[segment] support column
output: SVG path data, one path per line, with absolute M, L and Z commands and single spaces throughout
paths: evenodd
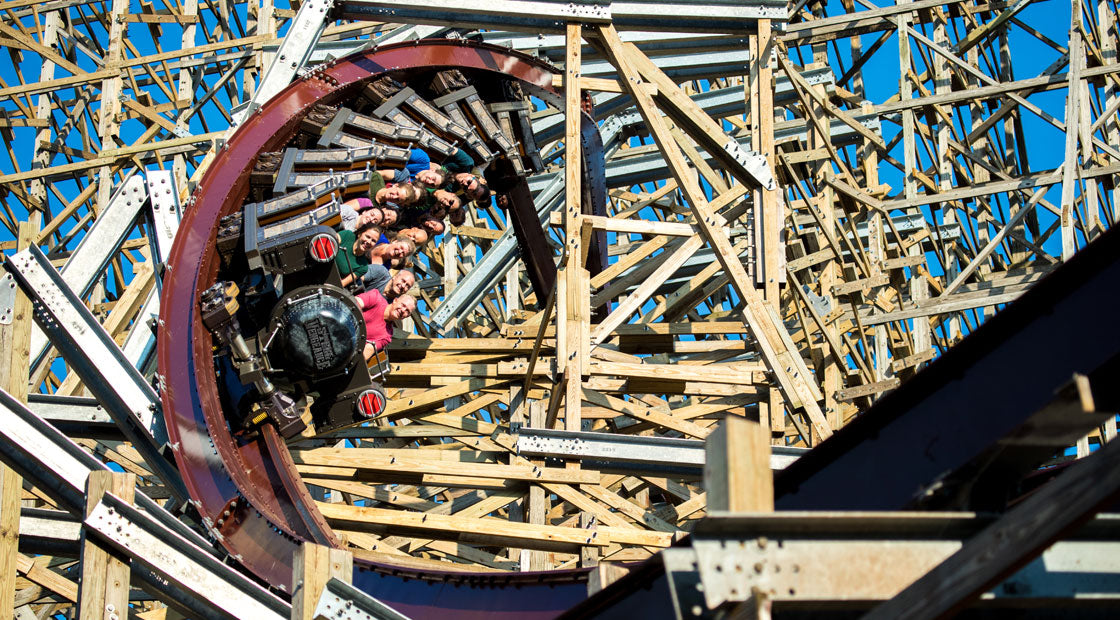
M 549 508 L 548 495 L 542 485 L 530 484 L 527 498 L 526 519 L 529 524 L 536 525 L 545 525 Z M 521 555 L 521 571 L 540 571 L 549 569 L 547 553 L 543 551 L 523 549 Z M 545 401 L 529 401 L 528 408 L 529 414 L 529 426 L 533 428 L 545 428 L 546 417 L 547 413 Z M 543 459 L 529 459 L 533 464 L 539 466 L 543 465 Z
M 52 129 L 49 125 L 36 131 L 32 168 L 42 168 L 49 167 L 53 153 L 45 147 L 56 142 L 52 137 Z M 42 45 L 53 49 L 57 46 L 59 39 L 59 31 L 64 27 L 60 11 L 53 11 L 45 15 L 43 22 L 43 31 L 39 40 Z M 38 201 L 42 209 L 41 213 L 49 213 L 47 187 L 41 178 L 36 178 L 29 183 L 29 194 L 34 201 Z M 42 93 L 37 98 L 35 116 L 36 120 L 50 120 L 52 109 L 50 93 Z M 45 59 L 39 78 L 43 82 L 53 80 L 55 76 L 56 63 Z M 40 225 L 36 224 L 36 234 Z M 33 209 L 29 208 L 29 216 Z
M 15 593 L 16 571 L 22 489 L 22 479 L 16 472 L 5 465 L 0 464 L 0 595 L 0 618 L 12 618 L 14 613 L 14 600 L 10 593 Z M 10 324 L 0 326 L 0 347 L 6 363 L 0 364 L 0 385 L 19 401 L 26 402 L 28 393 L 29 355 L 33 307 L 31 301 L 20 288 L 16 287 Z M 26 248 L 37 231 L 39 218 L 36 214 L 32 222 L 24 222 L 20 224 L 17 246 L 20 251 Z M 9 273 L 0 278 L 0 285 L 6 286 L 14 281 Z
M 707 507 L 709 512 L 721 511 L 734 512 L 770 512 L 774 510 L 773 474 L 770 465 L 770 439 L 766 430 L 755 422 L 736 416 L 728 416 L 705 440 L 704 486 L 707 496 Z
M 194 97 L 194 83 L 190 67 L 185 67 L 179 70 L 178 79 L 176 109 L 185 110 L 189 109 Z M 191 189 L 188 183 L 187 158 L 183 155 L 175 155 L 173 162 L 173 171 L 176 187 L 182 197 L 187 195 Z M 190 22 L 182 25 L 182 49 L 189 49 L 195 47 L 196 29 L 196 23 Z M 198 0 L 185 0 L 182 4 L 182 15 L 187 16 L 198 16 Z M 179 128 L 189 131 L 189 120 L 180 117 L 176 124 Z
M 89 536 L 87 531 L 83 531 L 81 554 L 82 575 L 79 585 L 79 612 L 81 620 L 104 620 L 114 618 L 127 618 L 131 569 L 128 559 Z M 101 500 L 103 495 L 108 492 L 131 504 L 134 499 L 137 477 L 133 474 L 118 473 L 107 471 L 95 471 L 90 473 L 86 488 L 87 505 L 86 510 L 87 517 Z
M 345 549 L 338 549 L 316 544 L 305 542 L 297 551 L 294 557 L 293 572 L 292 620 L 312 620 L 318 602 L 328 581 L 333 577 L 350 584 L 353 576 L 353 554 Z
M 1117 47 L 1120 36 L 1118 29 L 1118 21 L 1108 0 L 1100 0 L 1098 7 L 1098 22 L 1099 34 L 1097 38 L 1100 42 L 1101 55 L 1106 65 L 1113 65 L 1117 63 Z M 1105 139 L 1108 144 L 1120 144 L 1120 116 L 1113 114 L 1103 123 Z M 1105 79 L 1103 108 L 1107 110 L 1112 107 L 1120 97 L 1120 88 L 1115 80 L 1111 79 Z M 1112 223 L 1120 222 L 1120 175 L 1112 175 Z
M 760 260 L 756 272 L 756 283 L 761 285 L 764 300 L 780 312 L 780 284 L 783 279 L 784 250 L 781 238 L 784 210 L 779 187 L 769 189 L 762 187 L 754 191 L 755 225 L 762 233 L 757 235 Z M 777 170 L 774 139 L 773 69 L 772 61 L 773 40 L 770 20 L 759 20 L 757 36 L 752 37 L 752 60 L 756 63 L 755 80 L 750 96 L 751 108 L 752 147 L 765 158 L 771 170 Z M 785 406 L 779 388 L 770 388 L 767 400 L 759 403 L 759 420 L 770 432 L 773 443 L 785 444 Z
M 1076 252 L 1076 201 L 1075 192 L 1079 167 L 1077 122 L 1080 116 L 1079 108 L 1081 91 L 1080 76 L 1085 60 L 1084 47 L 1079 27 L 1081 12 L 1081 0 L 1073 0 L 1071 8 L 1071 22 L 1069 38 L 1069 58 L 1068 85 L 1065 118 L 1066 133 L 1063 166 L 1061 205 L 1061 226 L 1062 260 L 1067 261 Z
M 121 145 L 119 138 L 120 123 L 118 119 L 122 107 L 120 99 L 122 92 L 123 81 L 119 76 L 102 80 L 98 128 L 102 151 L 117 148 Z M 122 60 L 124 47 L 123 42 L 127 26 L 124 20 L 129 11 L 129 0 L 113 0 L 111 8 L 108 51 L 104 59 L 106 68 L 113 68 Z M 114 187 L 112 167 L 103 165 L 98 172 L 98 186 L 96 208 L 98 212 L 107 206 Z
M 558 276 L 557 357 L 559 368 L 563 368 L 565 430 L 581 431 L 582 380 L 587 368 L 589 322 L 589 294 L 587 287 L 589 276 L 584 266 L 588 244 L 583 239 L 582 195 L 581 180 L 582 151 L 581 146 L 582 90 L 580 86 L 582 35 L 582 26 L 577 23 L 569 23 L 566 32 L 566 61 L 564 82 L 566 127 L 565 140 L 565 200 L 563 218 L 566 237 L 565 256 Z
M 948 144 L 952 131 L 948 119 L 949 109 L 942 108 L 935 110 L 932 121 L 935 132 L 934 139 L 937 159 L 934 163 L 937 173 L 939 191 L 944 192 L 953 189 L 952 174 L 952 159 Z M 934 77 L 935 93 L 939 94 L 951 92 L 951 78 L 948 61 L 942 55 L 934 54 L 932 60 Z M 946 279 L 950 281 L 954 280 L 959 272 L 956 254 L 953 250 L 953 246 L 956 242 L 944 243 L 942 260 Z M 949 41 L 945 23 L 940 19 L 939 10 L 935 14 L 934 41 L 943 47 L 949 48 Z M 951 202 L 944 202 L 941 208 L 942 220 L 947 227 L 958 223 L 957 211 Z M 955 341 L 960 333 L 961 320 L 957 315 L 953 315 L 947 320 L 949 341 Z M 906 62 L 911 62 L 907 57 Z

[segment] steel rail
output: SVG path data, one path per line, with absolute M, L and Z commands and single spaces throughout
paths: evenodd
M 304 540 L 339 544 L 301 481 L 282 441 L 266 432 L 264 438 L 248 442 L 235 440 L 227 425 L 216 380 L 211 336 L 201 322 L 198 299 L 201 292 L 215 281 L 219 263 L 214 247 L 219 218 L 239 210 L 248 191 L 249 173 L 259 152 L 278 150 L 294 134 L 301 119 L 315 103 L 337 103 L 354 94 L 366 80 L 384 72 L 452 67 L 493 74 L 495 78 L 519 80 L 534 91 L 552 92 L 552 68 L 528 56 L 494 46 L 463 41 L 437 40 L 388 45 L 325 65 L 292 84 L 244 120 L 238 132 L 222 147 L 187 205 L 179 233 L 169 259 L 159 318 L 158 342 L 161 397 L 173 452 L 195 506 L 214 536 L 248 571 L 282 591 L 291 592 L 293 554 Z M 454 615 L 454 617 L 549 618 L 586 597 L 584 570 L 507 574 L 421 571 L 355 559 L 354 585 L 413 618 Z

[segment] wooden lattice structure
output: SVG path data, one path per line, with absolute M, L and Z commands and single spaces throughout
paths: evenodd
M 543 33 L 505 32 L 466 13 L 420 15 L 427 27 L 344 19 L 328 22 L 305 59 L 306 67 L 379 42 L 457 33 L 538 55 L 558 65 L 564 109 L 527 98 L 545 170 L 529 182 L 536 192 L 560 182 L 548 229 L 558 270 L 553 294 L 537 294 L 521 259 L 495 267 L 483 258 L 499 246 L 510 219 L 494 204 L 426 246 L 416 265 L 424 311 L 390 346 L 389 411 L 382 424 L 292 441 L 292 455 L 328 520 L 356 553 L 412 567 L 507 571 L 558 569 L 596 562 L 643 559 L 668 546 L 706 512 L 705 492 L 696 474 L 581 464 L 579 458 L 525 458 L 516 451 L 521 427 L 658 438 L 704 439 L 726 415 L 758 419 L 777 447 L 814 447 L 1105 231 L 1120 217 L 1120 71 L 1115 1 L 1073 2 L 1072 15 L 1053 3 L 920 0 L 882 7 L 846 0 L 790 3 L 788 20 L 752 19 L 721 26 L 682 18 L 679 32 L 640 33 L 593 12 Z M 272 3 L 10 1 L 0 4 L 0 39 L 12 62 L 0 75 L 0 123 L 8 157 L 0 160 L 0 218 L 9 252 L 34 243 L 61 267 L 99 220 L 124 207 L 113 193 L 137 172 L 166 170 L 183 207 L 269 68 L 294 62 L 276 50 L 300 9 Z M 119 345 L 146 334 L 161 268 L 157 225 L 129 224 L 81 296 Z M 77 601 L 73 560 L 15 554 L 18 506 L 46 505 L 46 497 L 4 468 L 0 593 L 43 618 Z M 6 345 L 3 387 L 12 394 L 84 395 L 85 386 L 54 350 L 36 359 L 29 300 L 16 294 L 0 333 Z M 604 217 L 580 213 L 579 112 L 587 102 L 601 123 L 609 200 Z M 74 440 L 152 486 L 161 483 L 132 446 L 75 431 Z M 598 274 L 583 267 L 589 244 L 603 230 L 610 261 Z M 463 286 L 478 288 L 454 317 L 433 320 L 441 305 Z M 1081 454 L 1115 434 L 1114 421 L 1077 445 Z M 1048 36 L 1056 14 L 1069 38 Z M 1045 69 L 1024 76 L 1020 62 Z

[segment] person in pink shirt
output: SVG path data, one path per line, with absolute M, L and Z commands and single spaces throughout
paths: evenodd
M 411 295 L 403 294 L 397 297 L 392 302 L 388 302 L 379 290 L 370 290 L 356 296 L 357 303 L 362 310 L 366 328 L 366 336 L 367 342 L 364 349 L 365 360 L 369 360 L 379 351 L 383 350 L 392 340 L 393 323 L 409 317 L 415 311 L 416 301 Z

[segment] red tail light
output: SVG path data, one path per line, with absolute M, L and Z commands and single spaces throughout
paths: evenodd
M 336 239 L 330 234 L 324 233 L 315 236 L 311 241 L 309 247 L 309 251 L 312 258 L 318 262 L 325 263 L 334 260 L 337 253 L 338 247 Z
M 366 418 L 372 418 L 376 416 L 384 410 L 386 402 L 384 395 L 379 390 L 365 390 L 359 397 L 356 404 L 359 414 Z

